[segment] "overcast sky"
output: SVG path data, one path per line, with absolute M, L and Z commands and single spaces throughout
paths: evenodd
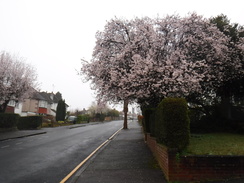
M 147 16 L 152 17 L 162 17 L 168 14 L 177 14 L 184 16 L 190 12 L 194 12 L 207 18 L 224 13 L 231 21 L 244 25 L 244 0 L 206 0 L 202 1 L 190 0 L 124 0 L 120 1 L 116 0 L 23 0 L 0 0 L 0 51 L 4 50 L 24 58 L 36 68 L 41 91 L 54 92 L 60 91 L 63 97 L 71 109 L 78 109 L 88 108 L 95 99 L 94 91 L 90 90 L 89 84 L 82 82 L 76 71 L 80 69 L 81 65 L 81 58 L 88 60 L 91 58 L 92 52 L 95 45 L 95 34 L 98 30 L 102 30 L 107 21 L 115 17 L 131 19 L 130 18 Z

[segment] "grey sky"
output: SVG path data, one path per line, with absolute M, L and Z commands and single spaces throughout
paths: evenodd
M 95 42 L 95 34 L 98 30 L 102 30 L 107 21 L 114 17 L 130 19 L 128 18 L 147 16 L 152 17 L 163 16 L 167 14 L 178 14 L 183 16 L 190 12 L 194 12 L 207 18 L 218 15 L 222 13 L 228 16 L 231 21 L 244 25 L 244 15 L 243 10 L 244 4 L 244 0 L 207 0 L 203 1 L 189 0 L 152 0 L 148 1 L 144 0 L 125 0 L 121 1 L 109 0 L 91 0 L 87 1 L 79 0 L 0 0 L 0 51 L 5 50 L 23 57 L 37 69 L 39 83 L 42 91 L 54 92 L 58 91 L 62 93 L 63 97 L 70 106 L 71 109 L 80 109 L 89 107 L 94 98 L 94 91 L 90 90 L 89 84 L 82 82 L 76 71 L 80 69 L 81 65 L 81 58 L 88 60 L 91 58 L 92 53 Z

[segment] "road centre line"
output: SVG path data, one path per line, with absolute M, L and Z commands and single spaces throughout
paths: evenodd
M 115 135 L 121 130 L 124 128 L 121 128 L 118 130 L 104 142 L 97 148 L 86 158 L 78 165 L 62 180 L 61 179 L 60 183 L 65 183 L 69 178 L 73 176 L 74 173 L 78 171 L 78 169 L 80 169 L 93 155 L 107 143 L 112 140 Z

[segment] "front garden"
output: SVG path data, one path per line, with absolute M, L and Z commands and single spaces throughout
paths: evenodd
M 191 135 L 190 142 L 184 153 L 187 155 L 244 155 L 244 135 L 240 134 L 230 133 L 210 133 L 206 134 L 201 134 Z
M 145 139 L 149 147 L 158 161 L 158 162 L 168 181 L 202 181 L 218 179 L 243 178 L 244 172 L 243 164 L 244 162 L 244 135 L 234 127 L 232 131 L 231 130 L 232 125 L 229 126 L 225 123 L 228 133 L 219 131 L 224 128 L 221 125 L 218 129 L 213 129 L 214 133 L 208 131 L 204 133 L 202 129 L 200 133 L 191 133 L 190 125 L 190 121 L 188 116 L 189 112 L 186 101 L 184 99 L 170 98 L 166 98 L 159 104 L 157 108 L 151 108 L 143 109 L 143 118 L 142 122 L 145 135 Z

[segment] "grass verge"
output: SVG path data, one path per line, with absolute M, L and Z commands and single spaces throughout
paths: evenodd
M 183 154 L 190 155 L 244 155 L 244 135 L 239 134 L 221 133 L 210 133 L 212 134 L 193 135 L 190 139 L 190 143 L 186 150 L 187 151 Z

